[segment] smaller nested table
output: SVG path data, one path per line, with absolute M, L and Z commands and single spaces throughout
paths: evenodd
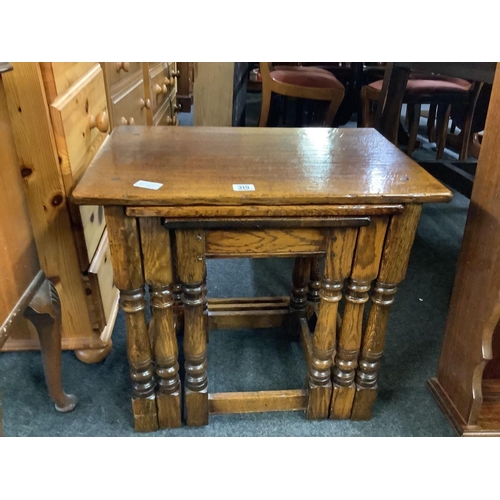
M 389 311 L 398 284 L 404 277 L 423 202 L 448 202 L 452 193 L 373 129 L 344 129 L 174 128 L 118 127 L 98 153 L 72 195 L 76 204 L 104 204 L 116 285 L 121 290 L 121 306 L 126 315 L 128 356 L 132 381 L 132 402 L 136 431 L 181 426 L 181 384 L 179 376 L 176 324 L 184 333 L 185 378 L 184 387 L 185 418 L 188 425 L 207 425 L 209 413 L 305 409 L 308 419 L 369 419 L 377 392 L 377 379 Z M 300 335 L 308 365 L 306 389 L 208 394 L 206 346 L 209 328 L 270 327 L 284 324 Z M 296 257 L 291 297 L 206 300 L 206 258 L 265 257 Z M 146 319 L 145 283 L 149 287 L 153 321 L 148 325 Z M 363 311 L 372 289 L 368 321 L 363 325 Z M 338 315 L 338 303 L 346 299 L 342 321 Z M 324 272 L 319 272 L 318 260 L 324 256 Z

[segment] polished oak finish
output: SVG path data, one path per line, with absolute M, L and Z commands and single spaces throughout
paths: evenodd
M 226 206 L 243 205 L 296 205 L 386 203 L 407 203 L 438 202 L 450 199 L 450 192 L 403 153 L 390 145 L 379 133 L 371 129 L 281 129 L 196 127 L 158 128 L 125 127 L 115 130 L 112 141 L 105 142 L 98 155 L 98 168 L 89 169 L 73 194 L 79 203 L 113 205 L 143 206 L 214 205 Z M 159 190 L 142 189 L 133 186 L 139 179 L 164 184 Z M 255 191 L 238 192 L 233 190 L 233 184 L 254 184 Z
M 356 249 L 352 261 L 352 268 L 349 268 L 350 274 L 345 295 L 346 301 L 343 320 L 339 334 L 333 373 L 334 384 L 330 414 L 330 418 L 349 418 L 356 391 L 355 379 L 357 364 L 362 338 L 362 324 L 364 307 L 369 298 L 369 293 L 372 281 L 377 277 L 381 258 L 388 221 L 386 217 L 379 217 L 369 226 L 358 231 L 356 242 Z
M 153 319 L 153 347 L 157 385 L 156 397 L 159 427 L 164 428 L 177 427 L 181 425 L 181 389 L 180 385 L 177 341 L 175 333 L 173 308 L 174 300 L 172 292 L 173 282 L 173 264 L 171 252 L 170 233 L 162 228 L 160 218 L 140 218 L 140 230 L 145 280 L 150 290 Z
M 135 428 L 139 432 L 154 431 L 159 427 L 155 394 L 156 386 L 154 375 L 153 355 L 149 337 L 145 313 L 146 303 L 145 298 L 143 266 L 141 258 L 139 230 L 135 219 L 126 217 L 122 207 L 106 207 L 105 211 L 113 266 L 115 283 L 120 292 L 120 305 L 125 314 L 127 331 L 127 353 L 130 366 L 130 375 L 132 382 L 132 404 L 134 412 Z
M 215 206 L 188 206 L 126 207 L 126 215 L 138 217 L 159 216 L 169 218 L 229 218 L 233 218 L 278 217 L 288 217 L 356 216 L 383 215 L 390 215 L 403 212 L 404 205 L 338 205 L 330 206 L 320 205 L 296 206 L 290 205 L 284 206 L 246 205 L 244 206 L 226 206 L 222 208 Z
M 179 426 L 180 410 L 176 332 L 184 333 L 183 346 L 185 377 L 183 388 L 186 425 L 197 426 L 209 424 L 209 414 L 304 410 L 308 419 L 345 418 L 365 419 L 370 417 L 377 390 L 378 361 L 382 353 L 388 310 L 396 286 L 404 276 L 421 206 L 425 202 L 444 202 L 451 198 L 450 192 L 374 130 L 212 128 L 208 127 L 178 128 L 123 127 L 114 131 L 72 194 L 76 204 L 101 204 L 105 207 L 113 266 L 127 325 L 129 363 L 131 367 L 133 406 L 136 430 Z M 264 328 L 286 326 L 291 338 L 300 338 L 308 366 L 305 389 L 211 394 L 208 390 L 207 353 L 208 329 Z M 207 300 L 206 258 L 269 257 L 296 257 L 290 297 L 272 297 Z M 144 283 L 148 284 L 154 321 L 146 325 Z M 361 320 L 374 281 L 371 310 L 366 329 Z M 151 189 L 134 186 L 139 180 L 158 183 Z M 344 296 L 346 303 L 341 322 L 337 308 Z M 319 267 L 319 258 L 324 257 L 324 271 Z

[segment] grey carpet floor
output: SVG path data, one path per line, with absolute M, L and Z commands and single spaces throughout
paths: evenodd
M 454 274 L 468 208 L 468 200 L 456 192 L 450 204 L 431 204 L 424 206 L 413 249 L 406 279 L 399 288 L 389 321 L 385 354 L 382 361 L 379 383 L 380 388 L 372 420 L 365 422 L 337 421 L 307 421 L 303 411 L 234 415 L 211 416 L 209 425 L 202 428 L 186 428 L 159 431 L 148 436 L 453 436 L 454 432 L 425 386 L 426 380 L 435 374 Z M 0 385 L 2 389 L 4 436 L 137 436 L 133 429 L 126 352 L 124 318 L 120 311 L 113 333 L 114 347 L 107 359 L 97 365 L 86 365 L 78 361 L 72 352 L 63 352 L 63 375 L 66 390 L 77 395 L 80 403 L 73 413 L 61 415 L 55 411 L 47 395 L 39 352 L 0 353 Z M 305 364 L 300 344 L 291 342 L 278 330 L 211 332 L 208 352 L 209 391 L 225 391 L 266 390 L 302 388 L 305 380 Z M 208 261 L 208 288 L 211 297 L 270 295 L 286 295 L 290 291 L 292 262 L 288 259 L 238 259 Z

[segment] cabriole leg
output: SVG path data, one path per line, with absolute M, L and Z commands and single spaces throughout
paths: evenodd
M 56 289 L 50 281 L 45 279 L 38 291 L 31 301 L 24 314 L 24 316 L 32 322 L 38 332 L 41 348 L 42 358 L 46 381 L 48 388 L 49 394 L 59 412 L 69 412 L 74 409 L 78 401 L 76 396 L 65 394 L 62 386 L 61 373 L 61 314 L 59 297 Z

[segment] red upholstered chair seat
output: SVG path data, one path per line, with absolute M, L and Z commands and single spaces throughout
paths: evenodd
M 323 88 L 333 88 L 342 89 L 345 87 L 329 72 L 320 68 L 309 67 L 277 66 L 270 74 L 272 79 L 278 82 L 280 82 L 304 87 Z
M 410 96 L 422 94 L 431 94 L 455 92 L 464 93 L 468 92 L 471 86 L 470 82 L 458 78 L 434 79 L 428 79 L 410 78 L 407 83 L 406 90 L 406 94 Z M 369 84 L 370 87 L 376 90 L 380 91 L 384 80 L 379 80 Z
M 262 91 L 261 114 L 259 120 L 259 126 L 266 126 L 268 121 L 272 93 L 293 98 L 306 99 L 310 101 L 327 101 L 328 107 L 323 122 L 324 126 L 331 126 L 345 95 L 345 89 L 343 84 L 327 70 L 313 66 L 291 66 L 266 62 L 260 64 L 260 70 L 262 77 Z M 313 112 L 307 114 L 309 119 L 315 119 L 321 115 L 319 108 Z M 297 118 L 302 112 L 300 104 L 296 114 Z

